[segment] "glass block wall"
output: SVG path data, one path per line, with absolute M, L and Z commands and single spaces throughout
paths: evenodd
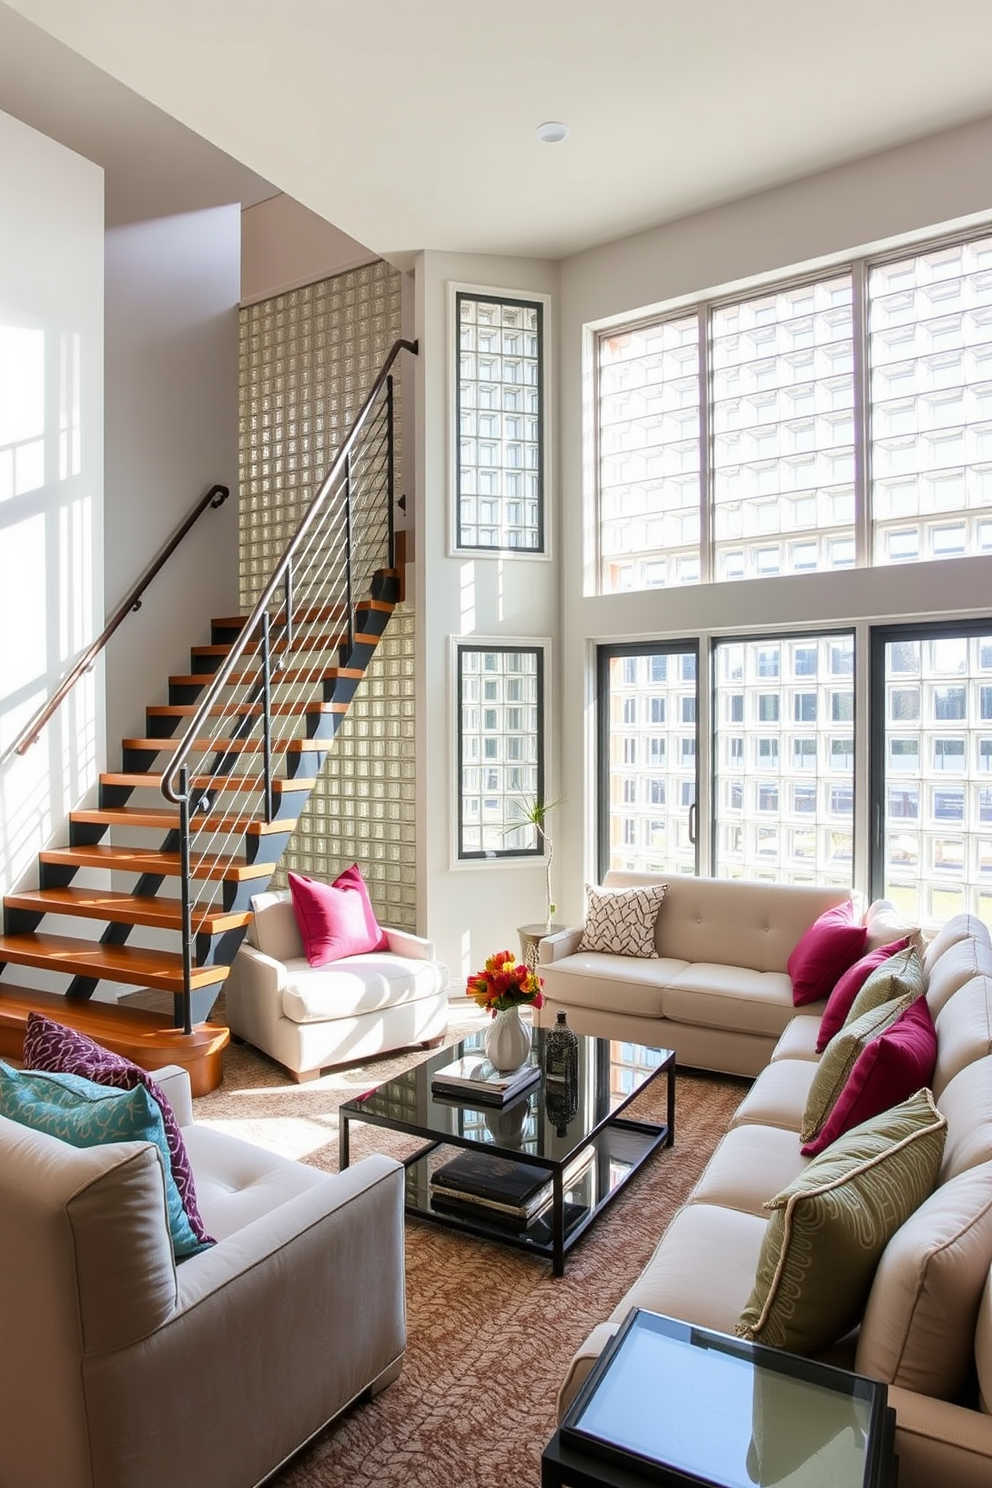
M 240 605 L 247 612 L 258 598 L 401 329 L 401 274 L 379 261 L 243 308 L 240 335 L 240 474 L 239 549 Z M 274 882 L 284 882 L 287 868 L 327 880 L 357 860 L 368 882 L 377 915 L 383 923 L 413 930 L 416 924 L 414 717 L 414 617 L 411 609 L 398 607 L 347 716 Z M 396 371 L 396 460 L 401 469 L 403 358 Z

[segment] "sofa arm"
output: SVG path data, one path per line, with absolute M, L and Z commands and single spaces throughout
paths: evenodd
M 231 975 L 237 967 L 238 974 L 256 987 L 259 993 L 270 993 L 274 998 L 281 992 L 286 980 L 286 968 L 284 963 L 268 955 L 246 942 L 242 943 L 232 964 Z
M 986 1488 L 992 1478 L 992 1416 L 891 1385 L 888 1389 L 888 1402 L 897 1412 L 896 1451 L 899 1461 L 899 1488 L 932 1488 L 938 1484 L 953 1484 L 955 1488 Z
M 405 1348 L 403 1168 L 392 1159 L 375 1155 L 305 1191 L 178 1267 L 179 1311 L 138 1346 L 85 1358 L 83 1381 L 92 1440 L 113 1444 L 114 1454 L 146 1488 L 169 1488 L 181 1479 L 206 1483 L 253 1483 L 277 1466 L 290 1452 L 397 1363 Z M 183 1406 L 191 1397 L 211 1402 L 190 1427 L 195 1436 L 177 1446 L 184 1465 L 195 1460 L 192 1479 L 170 1459 L 166 1422 L 190 1423 Z
M 191 1125 L 194 1120 L 190 1079 L 187 1070 L 177 1065 L 169 1065 L 149 1072 L 150 1076 L 159 1086 L 168 1099 L 180 1127 Z
M 382 927 L 388 943 L 389 952 L 412 959 L 435 960 L 435 945 L 433 941 L 402 930 L 386 927 Z
M 565 929 L 543 937 L 539 943 L 539 964 L 548 964 L 574 953 L 581 939 L 584 926 L 579 926 Z

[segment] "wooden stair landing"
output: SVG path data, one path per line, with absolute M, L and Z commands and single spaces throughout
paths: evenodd
M 229 1041 L 229 1030 L 221 1025 L 198 1024 L 188 1036 L 181 1029 L 167 1025 L 163 1014 L 106 1003 L 68 999 L 59 993 L 46 993 L 0 983 L 0 1055 L 20 1060 L 23 1056 L 23 1045 L 29 1011 L 36 1011 L 88 1035 L 103 1046 L 151 1071 L 169 1064 L 181 1065 L 189 1073 L 193 1096 L 202 1096 L 217 1088 L 222 1078 L 222 1051 Z

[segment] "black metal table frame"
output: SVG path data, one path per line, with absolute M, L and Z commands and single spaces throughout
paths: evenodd
M 659 1147 L 675 1145 L 675 1052 L 668 1049 L 667 1056 L 627 1098 L 583 1136 L 578 1149 L 595 1142 L 600 1135 L 612 1129 L 635 1131 L 650 1139 L 637 1161 L 566 1234 L 565 1228 L 563 1176 L 576 1151 L 561 1159 L 538 1155 L 453 1133 L 440 1134 L 423 1124 L 351 1109 L 355 1103 L 347 1102 L 339 1108 L 339 1169 L 344 1170 L 350 1163 L 350 1122 L 357 1121 L 426 1140 L 424 1145 L 402 1160 L 407 1170 L 441 1147 L 452 1146 L 483 1151 L 537 1167 L 552 1167 L 552 1236 L 550 1244 L 543 1244 L 513 1231 L 474 1222 L 470 1217 L 454 1216 L 406 1202 L 406 1213 L 451 1228 L 462 1230 L 551 1259 L 553 1277 L 563 1276 L 565 1254 Z M 649 1088 L 663 1071 L 667 1077 L 666 1121 L 662 1123 L 620 1118 L 629 1105 Z

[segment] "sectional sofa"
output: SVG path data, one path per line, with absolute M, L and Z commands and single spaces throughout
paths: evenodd
M 925 995 L 937 1034 L 937 1062 L 931 1090 L 912 1099 L 932 1110 L 942 1145 L 936 1188 L 911 1214 L 884 1247 L 859 1324 L 820 1353 L 829 1361 L 885 1380 L 896 1412 L 900 1488 L 986 1488 L 992 1478 L 992 945 L 982 922 L 962 914 L 944 925 L 922 955 Z M 801 1155 L 800 1125 L 820 1058 L 815 1051 L 822 1007 L 811 1007 L 787 1015 L 774 1046 L 687 1203 L 672 1220 L 640 1277 L 577 1351 L 560 1390 L 559 1409 L 564 1413 L 597 1357 L 630 1308 L 639 1306 L 724 1332 L 740 1331 L 772 1215 L 765 1204 L 803 1173 L 811 1159 Z M 714 1016 L 712 989 L 694 1022 L 687 1017 L 686 1001 L 664 996 L 684 975 L 672 966 L 660 975 L 654 1039 L 686 1048 L 731 1049 L 726 1065 L 737 1073 L 755 1047 L 754 1015 L 738 1055 L 730 1042 L 705 1040 Z M 622 993 L 615 1023 L 608 1014 L 609 979 L 600 979 L 599 1003 L 590 1010 L 596 1031 L 631 1036 L 627 994 Z M 583 980 L 579 962 L 570 981 L 550 977 L 552 1008 L 563 1003 L 581 1027 Z M 728 938 L 711 926 L 708 946 L 727 952 Z M 674 881 L 662 915 L 673 907 L 683 883 Z M 887 931 L 885 909 L 875 916 L 877 935 Z M 717 902 L 705 887 L 697 904 Z M 542 970 L 559 969 L 551 955 Z M 642 1010 L 633 1026 L 648 1026 Z

